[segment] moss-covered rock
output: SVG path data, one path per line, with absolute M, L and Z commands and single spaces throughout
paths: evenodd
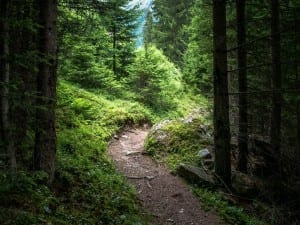
M 203 117 L 204 116 L 197 111 L 187 117 L 183 119 L 175 120 L 166 120 L 159 123 L 154 126 L 149 133 L 145 141 L 145 146 L 146 152 L 160 160 L 167 162 L 169 166 L 173 169 L 182 162 L 194 165 L 197 165 L 199 161 L 198 152 L 205 147 L 212 145 L 212 129 L 211 125 L 207 123 Z

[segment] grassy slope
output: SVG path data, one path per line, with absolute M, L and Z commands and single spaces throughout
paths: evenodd
M 107 100 L 107 99 L 61 81 L 58 88 L 58 106 L 57 113 L 58 145 L 56 178 L 53 189 L 49 189 L 46 184 L 46 174 L 40 172 L 36 173 L 28 172 L 19 172 L 15 175 L 0 172 L 0 224 L 18 224 L 22 225 L 47 224 L 87 224 L 121 225 L 146 224 L 139 206 L 134 189 L 128 184 L 122 176 L 116 173 L 115 168 L 107 156 L 106 151 L 109 139 L 124 125 L 130 123 L 139 123 L 152 120 L 149 112 L 139 104 L 121 100 Z

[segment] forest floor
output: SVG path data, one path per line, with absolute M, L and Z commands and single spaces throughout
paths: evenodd
M 153 219 L 151 224 L 156 225 L 216 225 L 222 223 L 215 213 L 211 211 L 207 212 L 202 209 L 201 204 L 197 198 L 193 195 L 188 186 L 182 179 L 171 174 L 169 170 L 163 165 L 157 163 L 149 156 L 143 154 L 143 145 L 149 129 L 139 128 L 130 128 L 125 130 L 113 138 L 109 145 L 109 154 L 115 163 L 119 172 L 124 174 L 127 178 L 135 187 L 139 195 L 140 202 L 145 213 L 150 215 Z

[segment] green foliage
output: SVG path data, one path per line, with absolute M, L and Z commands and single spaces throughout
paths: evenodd
M 188 87 L 197 92 L 201 92 L 205 95 L 212 94 L 212 38 L 211 23 L 212 13 L 210 7 L 203 7 L 204 1 L 202 0 L 196 0 L 192 8 L 191 6 L 191 13 L 192 19 L 190 24 L 186 27 L 186 31 L 189 35 L 187 49 L 184 56 L 184 64 L 183 68 L 184 80 Z
M 95 11 L 84 12 L 78 11 L 65 7 L 60 6 L 59 28 L 60 32 L 59 71 L 59 76 L 67 80 L 80 85 L 82 87 L 92 89 L 100 89 L 108 93 L 113 94 L 120 95 L 121 90 L 125 88 L 117 80 L 126 75 L 125 67 L 133 62 L 134 54 L 134 41 L 133 30 L 135 27 L 134 18 L 135 20 L 137 12 L 135 9 L 127 10 L 123 7 L 127 1 L 107 1 L 108 7 L 104 14 L 100 14 Z
M 80 225 L 84 224 L 91 225 L 97 224 L 110 225 L 118 225 L 147 224 L 141 213 L 135 190 L 126 182 L 125 178 L 117 173 L 113 164 L 108 158 L 106 150 L 109 138 L 125 125 L 142 123 L 153 120 L 150 113 L 137 103 L 121 100 L 113 101 L 71 85 L 67 82 L 60 80 L 58 88 L 57 127 L 58 148 L 57 157 L 55 179 L 51 189 L 47 186 L 47 175 L 42 172 L 34 173 L 21 171 L 15 174 L 0 171 L 0 224 L 19 225 L 37 225 L 45 223 L 63 225 L 76 224 Z
M 136 97 L 138 101 L 151 108 L 156 111 L 167 111 L 171 109 L 176 109 L 176 100 L 182 95 L 182 91 L 181 74 L 179 70 L 157 49 L 153 46 L 147 48 L 147 51 L 143 48 L 137 51 L 137 56 L 133 64 L 128 67 L 128 70 L 130 75 L 126 81 L 130 88 L 136 93 Z
M 104 25 L 109 33 L 111 37 L 112 45 L 109 51 L 111 59 L 110 65 L 115 75 L 119 79 L 127 75 L 126 67 L 132 63 L 134 59 L 135 41 L 136 38 L 134 34 L 137 24 L 137 19 L 140 12 L 135 8 L 128 8 L 127 6 L 130 1 L 128 0 L 109 0 L 106 4 L 110 5 L 110 9 L 106 10 L 104 13 Z
M 60 68 L 60 74 L 68 80 L 79 84 L 83 87 L 94 88 L 100 88 L 107 89 L 111 86 L 116 86 L 113 75 L 112 71 L 107 68 L 103 63 L 98 61 L 96 52 L 96 48 L 83 40 L 78 40 L 73 46 L 69 53 L 71 57 L 66 59 L 63 63 Z
M 25 224 L 26 225 L 36 225 L 46 221 L 49 214 L 52 210 L 52 206 L 56 204 L 56 199 L 53 195 L 50 190 L 45 184 L 47 180 L 48 175 L 43 172 L 26 172 L 22 171 L 15 173 L 0 171 L 0 197 L 1 201 L 0 214 L 0 223 L 4 225 L 6 224 L 13 225 Z
M 203 204 L 204 209 L 206 210 L 215 209 L 220 216 L 225 220 L 226 224 L 235 225 L 266 225 L 268 224 L 264 222 L 252 216 L 251 216 L 242 208 L 234 205 L 224 199 L 221 194 L 216 193 L 200 188 L 194 188 L 193 190 L 196 195 L 200 198 Z
M 98 26 L 102 23 L 102 19 L 97 14 L 93 13 L 93 23 L 91 24 L 91 18 L 79 16 L 76 12 L 65 8 L 61 8 L 60 27 L 61 32 L 64 32 L 60 39 L 61 47 L 59 57 L 60 62 L 59 65 L 59 76 L 67 80 L 87 88 L 100 88 L 108 91 L 117 92 L 119 86 L 115 80 L 112 70 L 108 68 L 110 59 L 107 50 L 111 45 L 110 37 L 105 28 Z M 81 26 L 85 25 L 85 27 L 80 29 L 80 27 L 75 28 L 73 24 L 81 24 Z
M 149 41 L 145 44 L 155 44 L 170 60 L 172 62 L 181 68 L 183 63 L 183 56 L 186 49 L 187 41 L 187 34 L 184 28 L 190 21 L 190 15 L 189 10 L 193 3 L 193 0 L 185 1 L 187 0 L 153 0 L 153 15 L 148 16 L 147 20 L 147 26 L 145 34 L 145 41 Z

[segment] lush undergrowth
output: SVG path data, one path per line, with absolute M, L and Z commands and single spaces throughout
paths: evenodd
M 185 116 L 194 109 L 200 106 L 199 110 L 185 119 L 170 120 L 162 129 L 170 135 L 167 143 L 161 144 L 149 139 L 146 144 L 149 152 L 153 154 L 156 158 L 165 162 L 173 169 L 181 162 L 192 164 L 197 164 L 196 157 L 198 151 L 211 143 L 211 134 L 207 136 L 211 131 L 209 112 L 203 109 L 208 107 L 208 102 L 200 96 L 193 96 L 184 95 L 179 99 L 174 99 L 177 103 L 176 109 L 171 111 L 155 111 L 148 108 L 124 95 L 123 99 L 112 96 L 104 95 L 96 91 L 90 92 L 61 80 L 58 89 L 57 126 L 58 147 L 55 179 L 51 189 L 47 183 L 47 176 L 44 172 L 20 171 L 16 173 L 9 173 L 0 171 L 0 224 L 6 225 L 28 225 L 51 224 L 64 225 L 68 224 L 81 225 L 85 224 L 114 225 L 133 225 L 146 224 L 149 217 L 142 212 L 134 188 L 128 184 L 124 177 L 117 173 L 114 166 L 108 157 L 106 151 L 110 138 L 125 125 L 134 125 L 157 122 L 164 118 L 176 118 Z M 195 193 L 200 196 L 206 207 L 214 207 L 226 221 L 232 224 L 260 224 L 250 217 L 239 208 L 231 205 L 215 195 L 200 188 L 195 188 Z M 206 134 L 207 139 L 203 139 Z
M 240 206 L 233 204 L 225 199 L 223 195 L 220 193 L 215 192 L 199 187 L 194 187 L 193 190 L 194 192 L 199 198 L 203 204 L 204 209 L 208 211 L 212 209 L 215 209 L 220 216 L 226 223 L 226 224 L 239 225 L 268 225 L 268 223 L 258 219 L 249 212 L 248 212 Z
M 77 87 L 61 81 L 58 90 L 57 128 L 58 146 L 56 172 L 54 183 L 50 189 L 47 184 L 47 175 L 42 172 L 32 173 L 32 171 L 20 171 L 14 174 L 0 172 L 0 224 L 20 225 L 51 224 L 101 224 L 105 225 L 128 224 L 146 224 L 145 217 L 141 212 L 134 188 L 129 185 L 122 176 L 117 173 L 112 163 L 108 158 L 106 153 L 107 145 L 112 135 L 116 133 L 124 124 L 138 124 L 153 120 L 149 111 L 137 103 L 121 100 L 108 100 L 104 97 L 93 94 Z

